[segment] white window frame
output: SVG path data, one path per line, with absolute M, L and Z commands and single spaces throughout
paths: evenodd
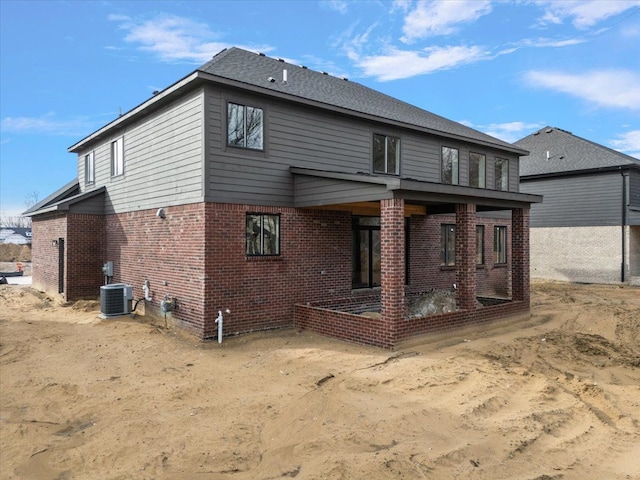
M 501 191 L 509 191 L 509 160 L 506 158 L 496 157 L 495 160 L 494 175 L 495 189 Z M 501 175 L 500 177 L 501 183 L 498 182 L 498 165 L 500 164 L 503 166 L 500 170 Z
M 372 162 L 373 168 L 373 172 L 392 175 L 399 175 L 400 169 L 400 150 L 401 142 L 399 137 L 382 134 L 374 134 L 373 139 L 373 157 Z M 385 139 L 382 146 L 384 156 L 382 168 L 376 169 L 376 138 Z M 390 158 L 391 154 L 395 153 L 395 158 Z M 393 142 L 395 142 L 395 151 L 393 147 Z M 390 167 L 390 163 L 394 163 L 393 167 Z
M 476 188 L 485 188 L 486 184 L 486 155 L 484 154 L 473 152 L 469 152 L 469 186 Z M 477 170 L 478 168 L 477 176 L 478 184 L 476 185 L 472 184 L 472 170 L 474 165 L 477 160 Z
M 233 102 L 228 102 L 227 107 L 227 145 L 234 147 L 260 151 L 264 150 L 265 120 L 264 109 L 260 107 L 245 105 Z M 248 131 L 247 119 L 251 117 L 250 112 L 259 112 L 260 124 L 258 137 L 253 138 Z M 232 138 L 233 131 L 230 126 L 232 108 L 241 113 L 242 131 L 238 133 Z
M 95 151 L 92 151 L 85 155 L 84 163 L 85 173 L 85 185 L 90 185 L 95 183 Z
M 115 140 L 111 142 L 111 176 L 119 176 L 124 175 L 124 137 L 120 137 Z
M 446 146 L 442 146 L 441 151 L 441 178 L 443 184 L 455 185 L 459 185 L 459 149 L 452 147 Z M 445 175 L 444 177 L 445 167 L 445 159 L 447 162 L 451 162 L 451 181 L 449 182 L 445 181 Z M 451 153 L 455 152 L 455 158 L 449 155 L 445 156 L 445 150 L 451 151 Z

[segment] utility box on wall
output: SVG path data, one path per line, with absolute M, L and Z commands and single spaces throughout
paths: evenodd
M 101 286 L 100 293 L 100 303 L 101 317 L 104 318 L 115 316 L 125 315 L 131 313 L 131 305 L 133 298 L 133 286 L 121 283 L 117 283 Z

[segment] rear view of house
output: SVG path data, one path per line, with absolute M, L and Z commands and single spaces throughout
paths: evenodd
M 625 283 L 640 284 L 640 160 L 579 137 L 559 128 L 546 127 L 515 143 L 531 153 L 520 160 L 521 191 L 538 193 L 544 195 L 544 203 L 533 206 L 531 214 L 531 274 L 535 278 L 594 283 Z
M 210 62 L 69 148 L 78 155 L 78 178 L 26 212 L 32 216 L 34 233 L 33 286 L 73 299 L 97 296 L 104 281 L 131 284 L 136 298 L 142 298 L 148 285 L 147 311 L 159 313 L 164 299 L 170 299 L 174 321 L 203 339 L 215 338 L 217 310 L 228 308 L 223 336 L 295 325 L 354 342 L 392 348 L 412 335 L 529 314 L 529 208 L 542 197 L 519 192 L 519 157 L 527 151 L 347 80 L 233 47 L 218 54 Z M 455 289 L 456 310 L 428 316 L 408 316 L 409 306 L 424 292 Z M 379 315 L 363 316 L 362 311 L 375 311 Z

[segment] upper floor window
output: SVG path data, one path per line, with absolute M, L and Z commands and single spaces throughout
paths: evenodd
M 507 226 L 495 226 L 494 231 L 494 263 L 499 264 L 507 264 Z
M 484 225 L 476 225 L 476 265 L 481 266 L 479 265 L 484 265 L 485 261 L 484 260 Z
M 120 137 L 111 143 L 111 175 L 115 176 L 124 175 L 124 138 Z
M 486 155 L 471 152 L 469 155 L 469 186 L 474 187 L 481 188 L 485 188 L 486 168 Z
M 509 187 L 509 163 L 508 159 L 500 158 L 495 158 L 495 189 L 503 191 L 508 191 Z
M 442 147 L 442 183 L 446 184 L 457 185 L 459 184 L 459 159 L 458 161 L 459 154 L 458 149 L 447 147 Z
M 399 175 L 400 159 L 400 138 L 378 134 L 374 134 L 373 143 L 373 171 L 376 173 L 392 174 Z
M 95 181 L 95 155 L 94 151 L 93 151 L 85 155 L 84 161 L 85 181 L 85 185 L 93 184 Z
M 227 128 L 228 140 L 227 138 L 228 145 L 259 150 L 263 150 L 264 125 L 263 110 L 260 108 L 230 103 L 228 105 Z
M 441 266 L 451 266 L 455 265 L 455 225 L 451 224 L 441 224 Z
M 276 214 L 247 213 L 246 218 L 246 255 L 251 256 L 271 256 L 280 254 L 280 216 Z

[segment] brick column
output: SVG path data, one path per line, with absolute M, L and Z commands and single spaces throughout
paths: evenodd
M 458 307 L 465 310 L 475 310 L 476 302 L 476 206 L 473 204 L 457 204 L 456 209 L 455 254 L 457 291 L 456 296 Z
M 519 301 L 530 302 L 530 254 L 529 231 L 530 207 L 512 209 L 512 267 L 511 271 L 512 279 L 512 300 Z
M 404 199 L 388 199 L 381 201 L 381 308 L 382 318 L 389 328 L 388 334 L 391 343 L 395 343 L 396 324 L 404 319 L 405 305 L 404 285 L 405 281 L 405 243 L 404 220 Z

